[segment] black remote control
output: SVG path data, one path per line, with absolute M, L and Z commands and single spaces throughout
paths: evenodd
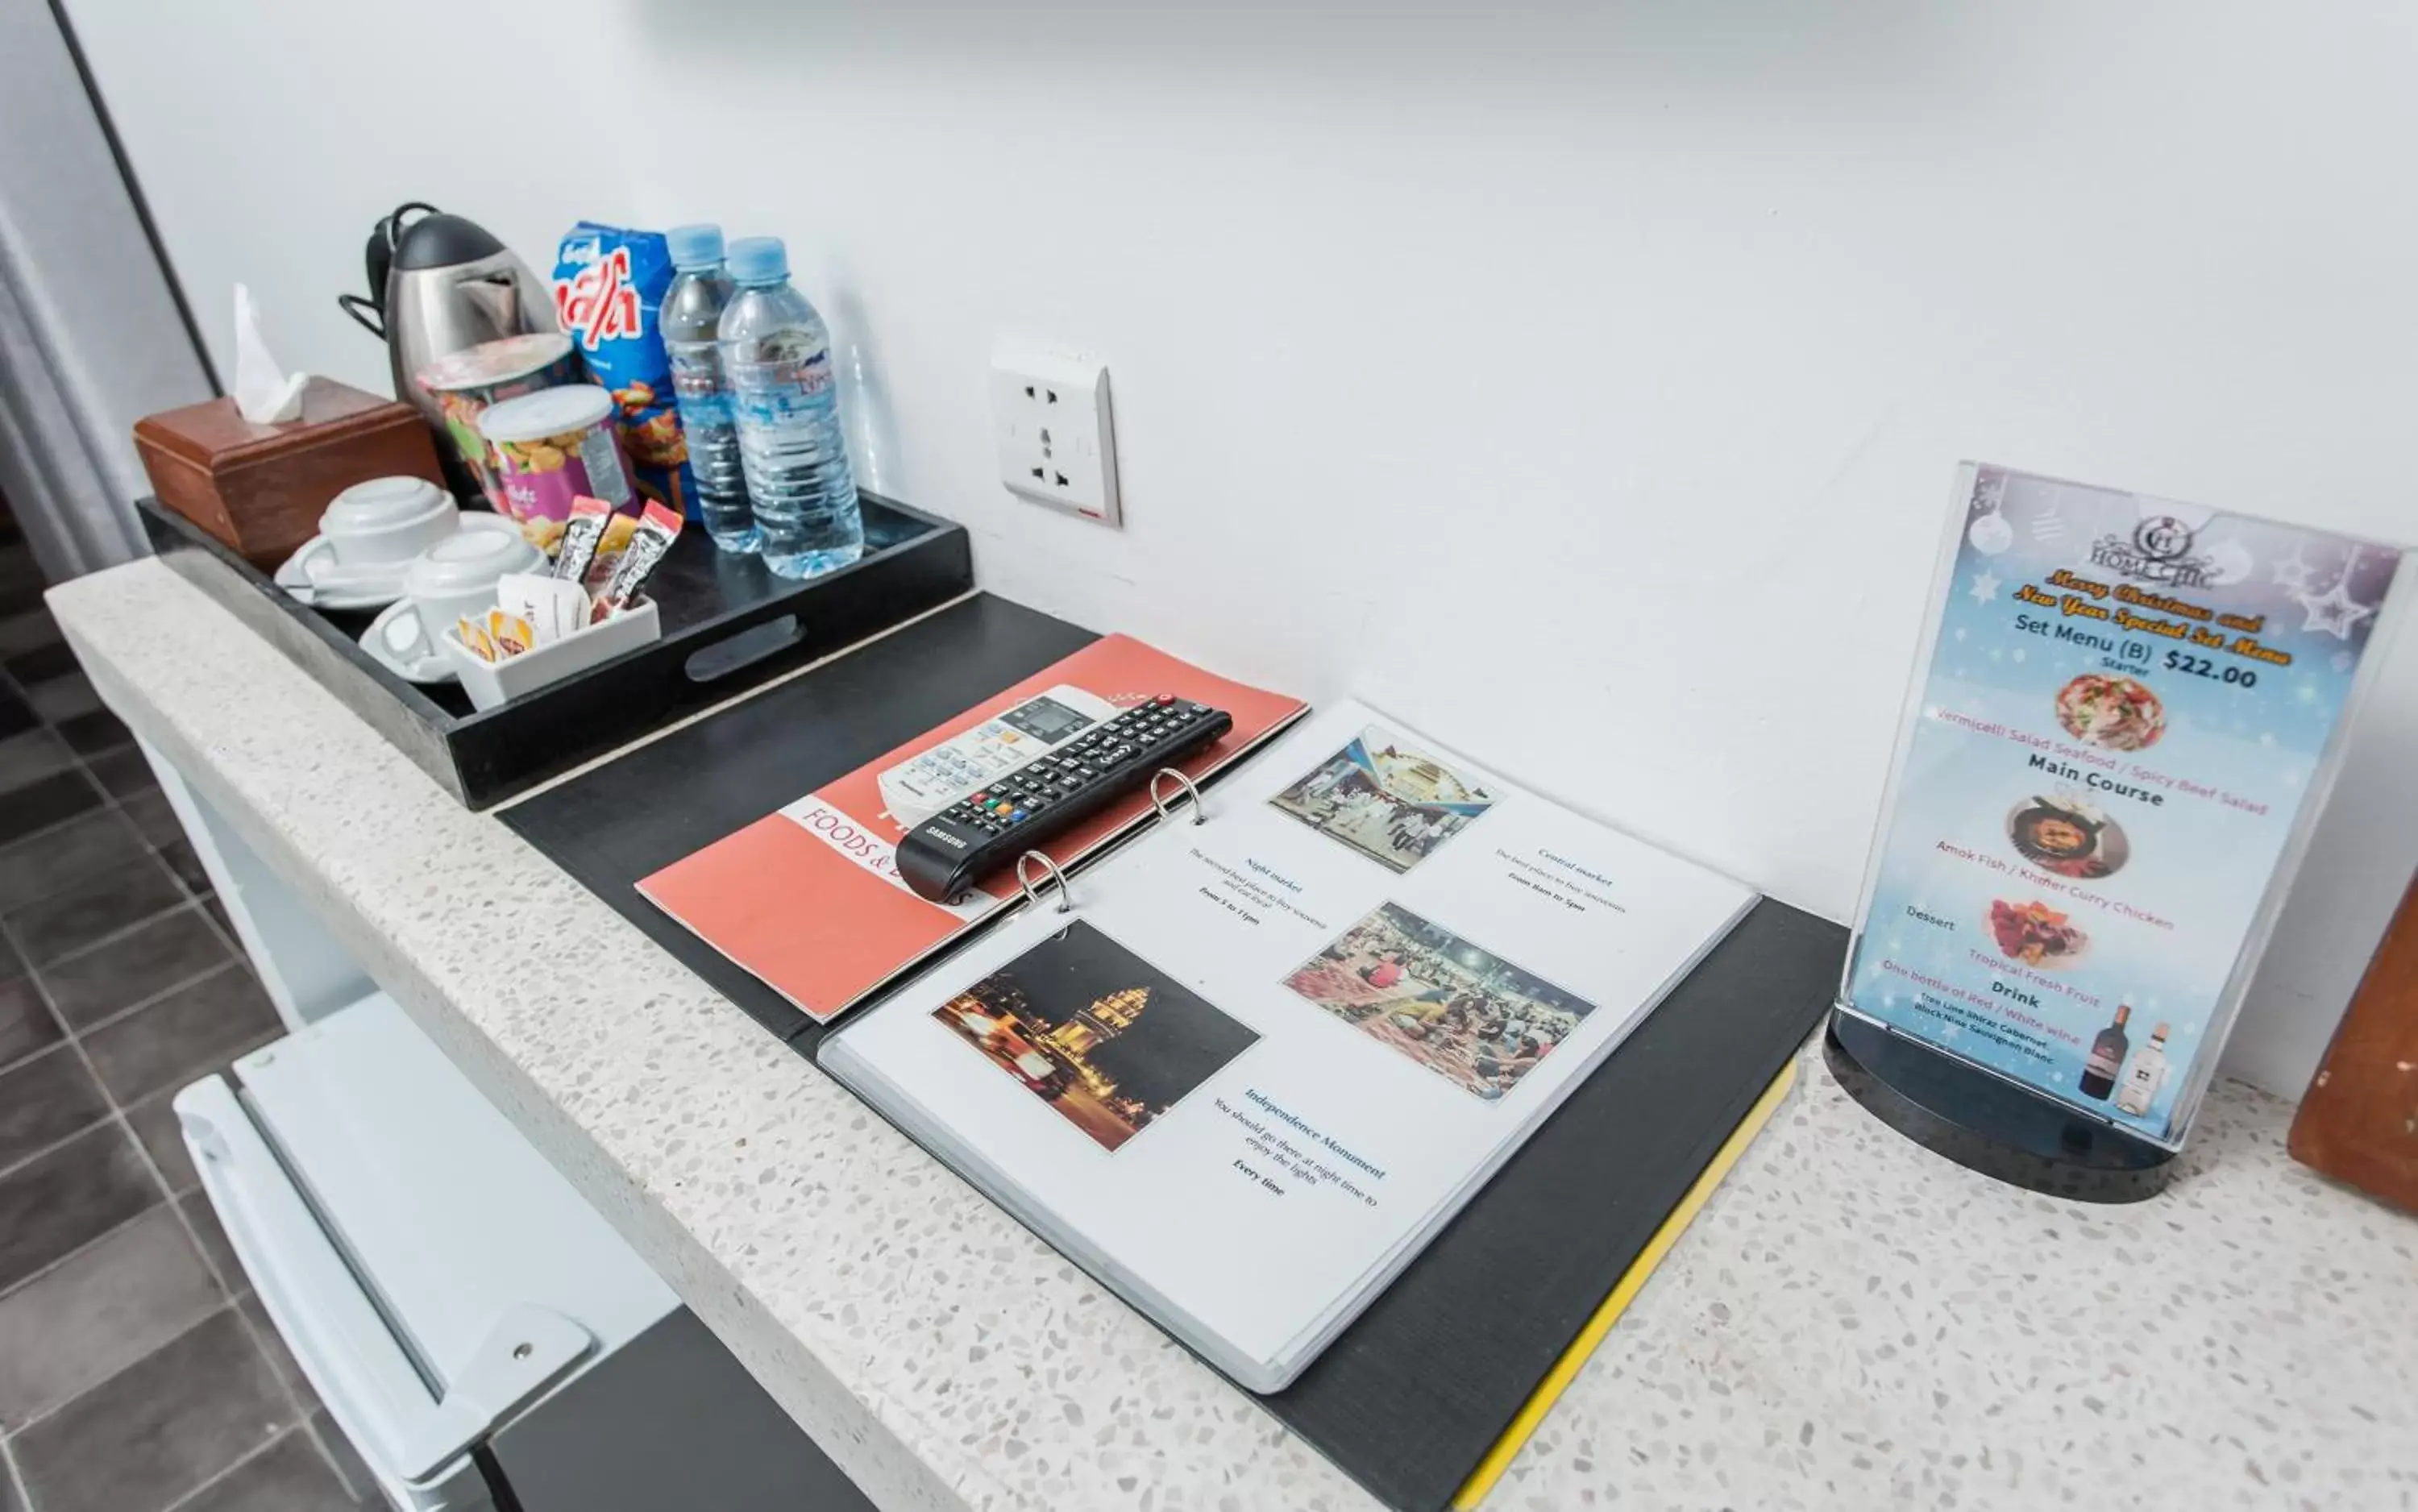
M 1137 787 L 1146 785 L 1155 772 L 1223 737 L 1233 725 L 1230 713 L 1166 694 L 1123 711 L 1076 741 L 1034 759 L 913 827 L 896 848 L 897 870 L 917 895 L 943 903 L 962 894 L 979 878 L 1001 868 Z

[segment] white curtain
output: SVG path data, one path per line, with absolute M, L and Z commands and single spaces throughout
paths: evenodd
M 145 550 L 130 500 L 150 491 L 130 442 L 130 426 L 143 415 L 211 397 L 211 377 L 191 339 L 54 10 L 41 0 L 0 0 L 0 141 L 11 145 L 0 157 L 0 486 L 47 575 L 54 582 L 141 555 Z

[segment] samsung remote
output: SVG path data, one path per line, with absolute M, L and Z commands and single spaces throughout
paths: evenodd
M 1072 741 L 988 784 L 909 830 L 896 850 L 897 870 L 914 893 L 935 901 L 947 902 L 966 893 L 979 878 L 1000 870 L 1117 799 L 1147 784 L 1155 773 L 1221 738 L 1233 725 L 1230 713 L 1163 694 L 1149 702 L 1124 710 Z

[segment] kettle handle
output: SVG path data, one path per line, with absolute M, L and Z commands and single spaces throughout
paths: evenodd
M 405 203 L 379 222 L 384 234 L 387 251 L 390 258 L 396 248 L 404 227 L 404 219 L 406 214 L 415 210 L 427 214 L 437 213 L 436 206 L 425 202 L 413 201 Z
M 382 312 L 375 301 L 361 296 L 350 294 L 339 294 L 336 298 L 340 308 L 359 324 L 383 341 L 388 337 L 383 322 Z

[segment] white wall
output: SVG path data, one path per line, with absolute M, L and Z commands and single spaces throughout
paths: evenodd
M 1851 911 L 1954 464 L 1966 456 L 2399 539 L 2418 538 L 2403 437 L 2417 408 L 2417 35 L 2407 5 L 1810 6 L 1279 5 L 640 3 L 385 6 L 71 0 L 69 8 L 183 279 L 206 312 L 249 279 L 289 361 L 382 385 L 378 350 L 335 311 L 371 222 L 396 201 L 422 196 L 484 221 L 538 264 L 576 216 L 777 232 L 860 368 L 869 482 L 968 523 L 992 589 L 1318 698 L 1351 689 L 1519 775 L 1833 917 Z M 2418 855 L 2418 653 L 2404 635 L 2231 1057 L 2237 1070 L 2296 1095 Z M 1128 529 L 1116 535 L 1014 503 L 990 477 L 983 367 L 1000 332 L 1094 349 L 1112 363 Z

